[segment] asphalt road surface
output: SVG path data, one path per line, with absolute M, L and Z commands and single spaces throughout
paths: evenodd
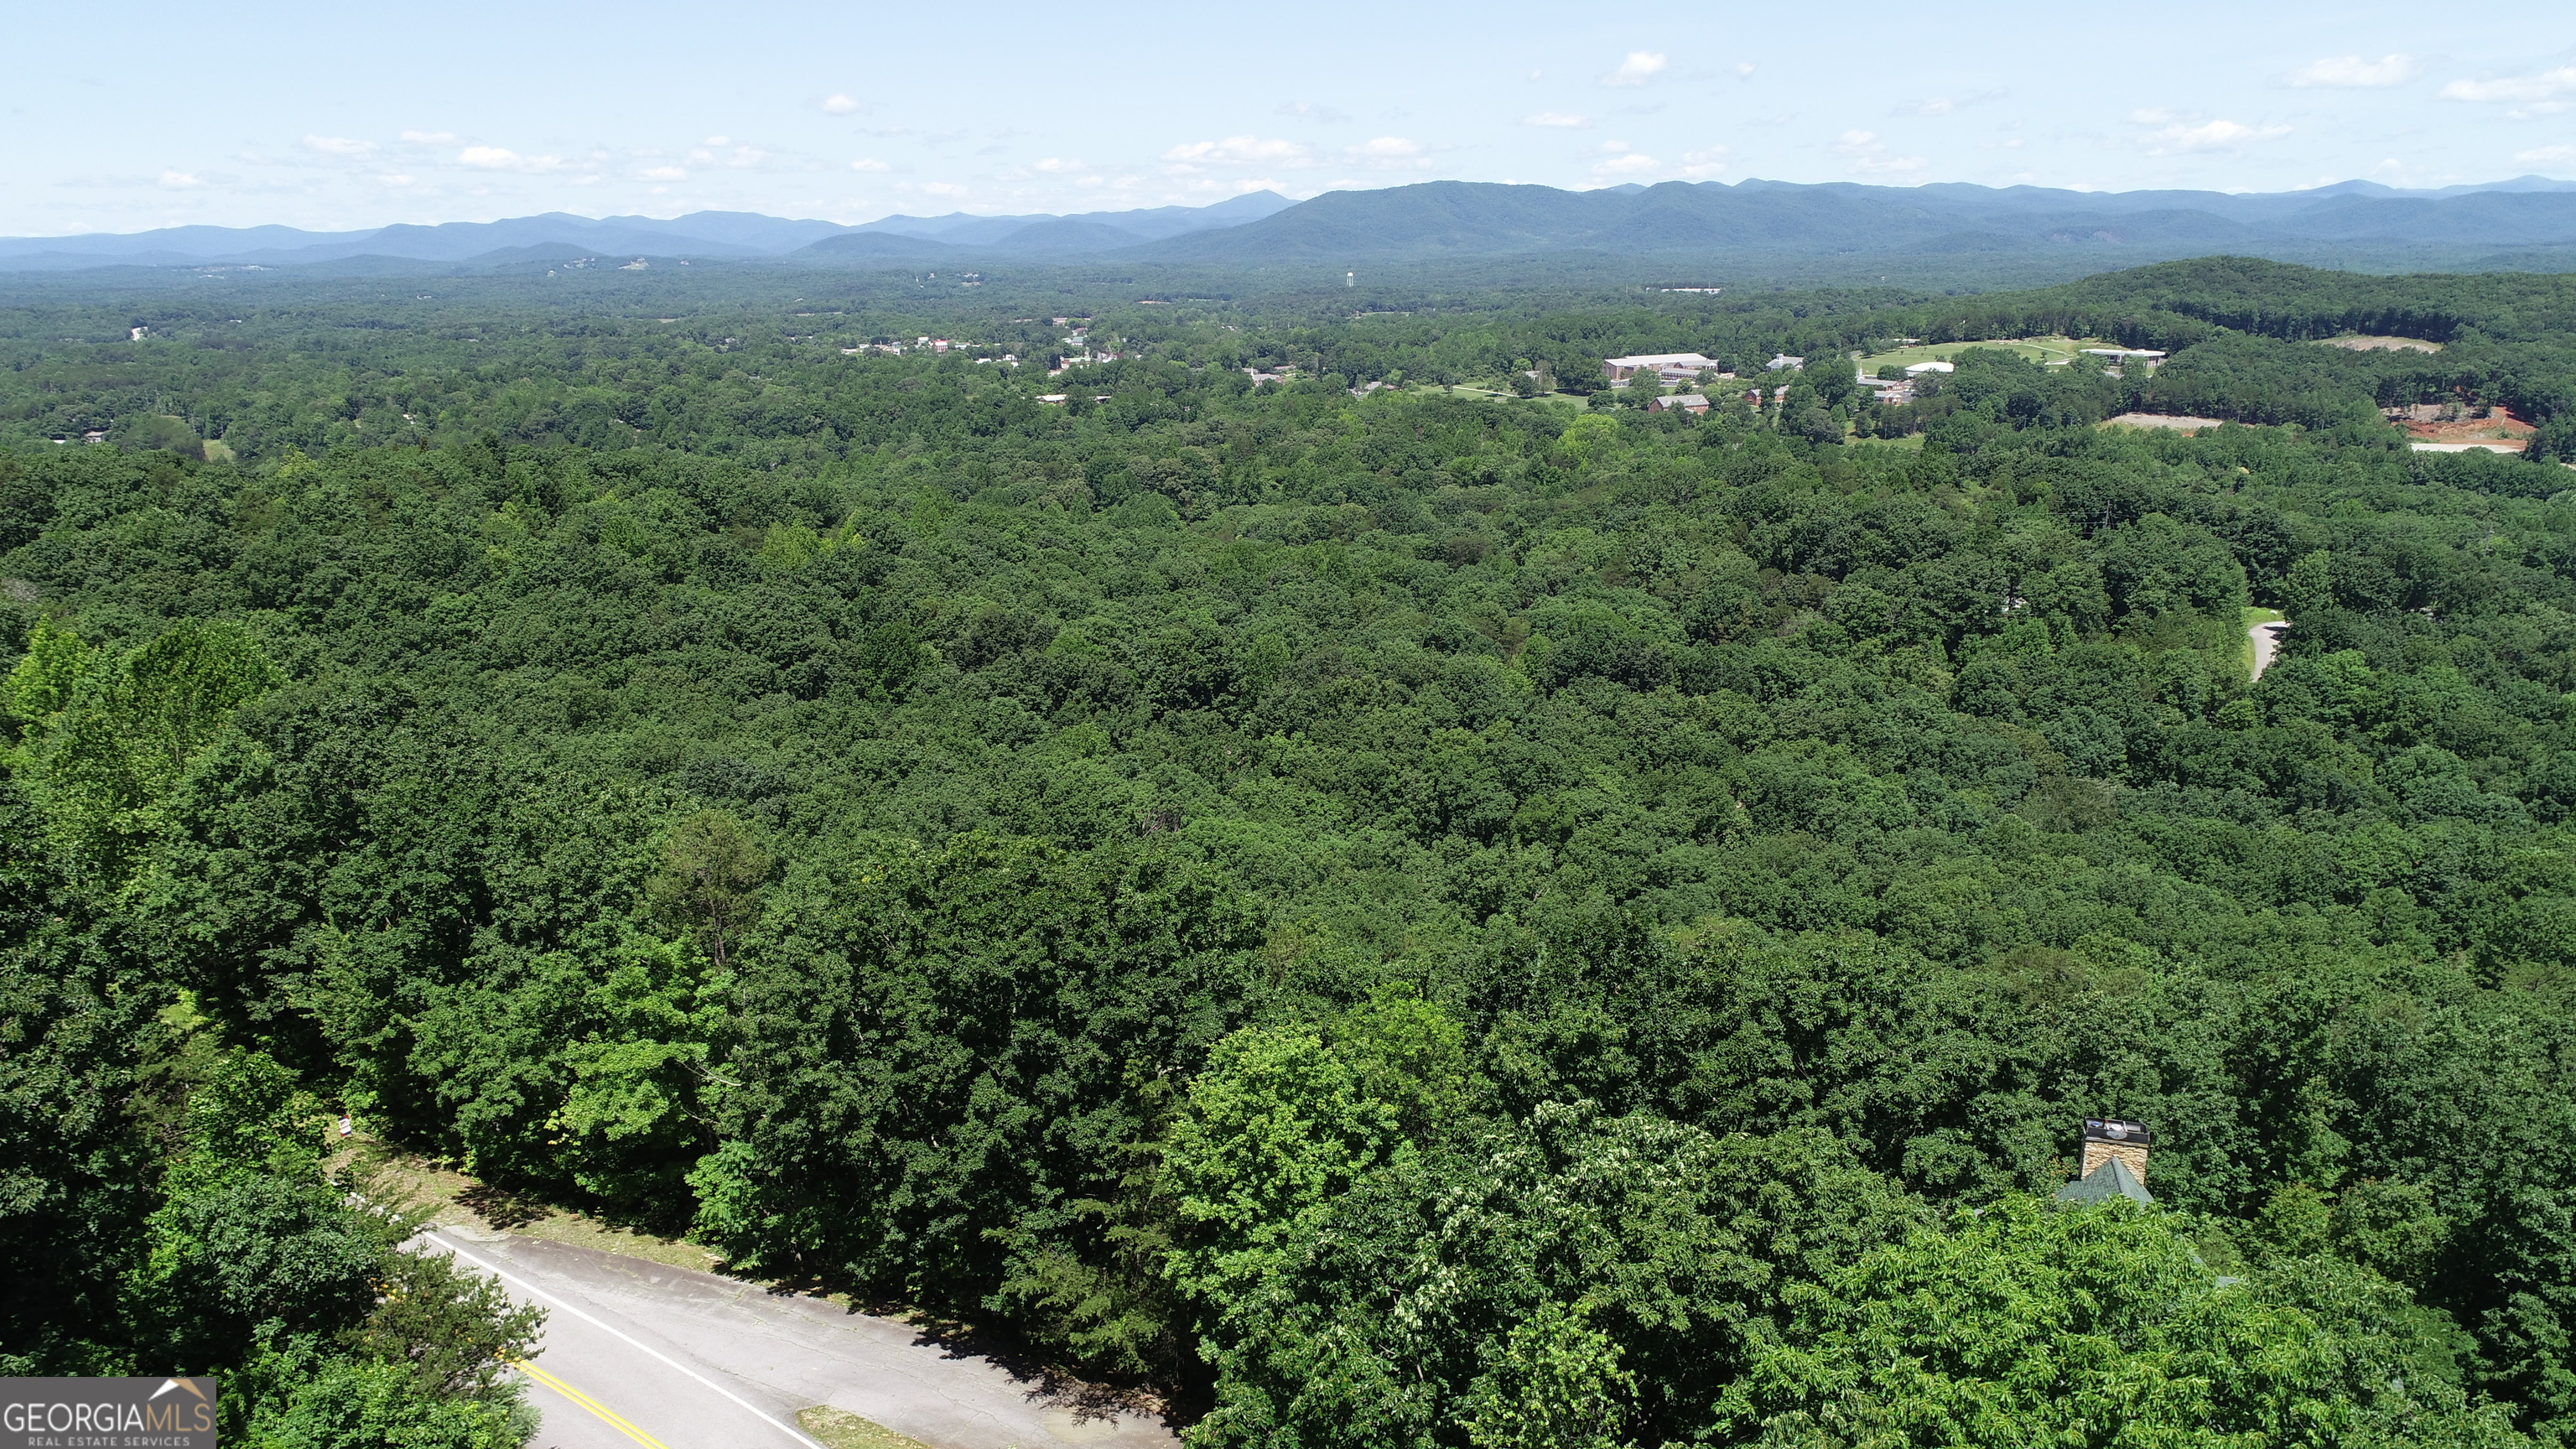
M 1080 1409 L 993 1362 L 923 1341 L 905 1322 L 856 1314 L 820 1300 L 592 1250 L 512 1235 L 445 1226 L 426 1236 L 430 1250 L 454 1252 L 461 1266 L 498 1274 L 518 1301 L 541 1303 L 549 1312 L 544 1350 L 528 1368 L 530 1402 L 543 1416 L 535 1449 L 820 1449 L 797 1427 L 796 1410 L 829 1403 L 941 1449 L 1046 1449 L 1065 1444 L 1168 1449 L 1178 1441 L 1158 1420 Z
M 2287 621 L 2271 621 L 2251 626 L 2247 632 L 2251 642 L 2253 659 L 2252 677 L 2258 680 L 2274 659 L 2281 633 L 2289 627 Z

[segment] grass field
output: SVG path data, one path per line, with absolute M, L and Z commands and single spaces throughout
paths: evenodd
M 1517 395 L 1509 391 L 1462 385 L 1423 384 L 1409 384 L 1405 390 L 1420 393 L 1473 398 L 1496 401 L 1520 401 Z M 1558 404 L 1579 409 L 1587 407 L 1587 398 L 1559 392 L 1539 395 L 1526 401 Z
M 1858 364 L 1862 370 L 1874 374 L 1880 367 L 1891 363 L 1901 367 L 1924 361 L 1951 361 L 1959 351 L 1972 347 L 2008 349 L 2029 360 L 2041 362 L 2069 362 L 2082 358 L 2082 348 L 2115 346 L 2119 344 L 2091 340 L 2046 336 L 2032 338 L 1931 344 L 1898 349 L 1864 356 Z

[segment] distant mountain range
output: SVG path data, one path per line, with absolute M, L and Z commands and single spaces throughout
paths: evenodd
M 728 212 L 593 219 L 558 213 L 492 222 L 318 233 L 283 227 L 184 227 L 127 235 L 0 239 L 0 272 L 112 266 L 298 265 L 385 262 L 498 268 L 598 255 L 865 266 L 1013 260 L 1137 262 L 1248 269 L 1565 254 L 1719 259 L 1755 255 L 1944 255 L 2100 252 L 2108 263 L 2216 252 L 2311 256 L 2344 251 L 2355 261 L 2512 250 L 2546 258 L 2562 247 L 2576 258 L 2576 183 L 2531 176 L 2485 185 L 2407 191 L 2360 180 L 2290 193 L 2240 194 L 2203 191 L 2090 192 L 1945 183 L 1908 187 L 1744 181 L 1634 185 L 1578 192 L 1531 185 L 1445 182 L 1326 194 L 1298 204 L 1267 190 L 1212 205 L 1070 215 L 890 217 L 856 226 Z
M 2086 247 L 2173 255 L 2350 245 L 2362 250 L 2431 245 L 2498 247 L 2576 245 L 2576 183 L 2527 177 L 2483 187 L 2410 192 L 2359 181 L 2300 192 L 2269 194 L 2169 191 L 2101 193 L 1946 184 L 1899 188 L 1850 184 L 1678 183 L 1571 193 L 1546 187 L 1439 182 L 1382 190 L 1327 193 L 1250 225 L 1150 243 L 1121 255 L 1206 264 L 1330 263 L 1494 256 L 1585 250 L 1616 255 L 1724 256 L 1751 253 L 1949 253 Z
M 210 265 L 296 266 L 370 258 L 467 265 L 502 265 L 585 256 L 757 260 L 807 252 L 817 259 L 891 259 L 956 255 L 966 250 L 1009 256 L 1054 257 L 1128 248 L 1201 230 L 1247 224 L 1295 204 L 1266 190 L 1197 209 L 1177 206 L 1079 215 L 890 217 L 858 226 L 736 212 L 700 212 L 668 220 L 631 216 L 592 219 L 557 212 L 492 222 L 396 226 L 330 234 L 279 226 L 236 228 L 189 226 L 130 234 L 0 239 L 0 271 L 65 270 L 121 265 L 198 267 Z

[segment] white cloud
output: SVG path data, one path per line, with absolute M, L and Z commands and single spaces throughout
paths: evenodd
M 2367 61 L 2358 55 L 2324 58 L 2290 74 L 2287 81 L 2292 87 L 2371 88 L 2395 86 L 2413 79 L 2421 73 L 2421 67 L 2411 56 L 2393 52 L 2377 61 Z
M 400 133 L 400 139 L 406 143 L 427 144 L 443 144 L 455 142 L 458 138 L 454 133 L 443 131 L 406 130 Z
M 559 158 L 544 156 L 522 156 L 505 148 L 477 146 L 463 149 L 456 157 L 458 164 L 478 169 L 532 172 L 558 171 L 563 164 Z
M 698 144 L 709 147 L 721 147 L 733 144 L 732 139 L 727 135 L 713 135 L 705 138 Z
M 1606 177 L 1626 177 L 1663 170 L 1663 163 L 1650 155 L 1637 151 L 1625 140 L 1609 140 L 1598 148 L 1604 157 L 1589 168 L 1594 175 Z
M 307 134 L 303 139 L 305 146 L 313 150 L 335 155 L 352 156 L 364 156 L 379 149 L 377 143 L 365 140 Z
M 1578 115 L 1548 111 L 1525 117 L 1524 125 L 1536 127 L 1563 128 L 1577 128 L 1589 124 L 1588 118 Z
M 2514 160 L 2529 163 L 2553 163 L 2576 162 L 2576 145 L 2560 144 L 2531 149 L 2516 153 Z
M 1209 166 L 1252 165 L 1267 167 L 1309 167 L 1316 164 L 1310 148 L 1296 141 L 1242 135 L 1214 141 L 1202 141 L 1177 145 L 1164 152 L 1161 158 L 1183 172 Z
M 165 189 L 181 190 L 205 187 L 206 183 L 191 173 L 170 169 L 163 172 L 158 179 L 158 185 Z
M 687 178 L 687 172 L 683 167 L 666 165 L 646 169 L 638 173 L 639 179 L 654 181 L 681 181 Z
M 1685 153 L 1681 175 L 1691 179 L 1705 179 L 1722 173 L 1728 168 L 1724 159 L 1728 154 L 1730 149 L 1722 144 Z
M 1935 116 L 1947 114 L 1956 109 L 1956 103 L 1946 98 L 1935 98 L 1906 104 L 1898 109 L 1921 116 Z
M 2544 101 L 2570 90 L 2576 90 L 2576 66 L 2563 66 L 2531 77 L 2509 77 L 2475 81 L 2456 80 L 2444 86 L 2440 94 L 2445 99 L 2479 102 L 2516 101 Z
M 1383 136 L 1344 149 L 1344 155 L 1380 169 L 1422 169 L 1431 164 L 1421 143 L 1403 137 Z
M 888 172 L 893 169 L 889 163 L 873 158 L 860 158 L 849 162 L 850 169 L 861 172 L 875 173 Z
M 848 115 L 858 113 L 869 108 L 865 104 L 845 93 L 835 93 L 821 102 L 820 107 L 824 112 L 834 115 Z
M 2289 134 L 2292 128 L 2284 124 L 2249 125 L 2225 119 L 2214 119 L 2198 125 L 2190 125 L 2162 110 L 2133 112 L 2132 120 L 2155 127 L 2144 138 L 2149 154 L 2158 156 L 2238 149 L 2244 145 L 2273 140 Z
M 1901 178 L 1919 173 L 1930 164 L 1925 158 L 1892 155 L 1888 148 L 1872 131 L 1854 129 L 1843 133 L 1834 149 L 1848 159 L 1848 169 L 1855 174 Z
M 1734 68 L 1737 75 L 1742 78 L 1749 78 L 1755 73 L 1756 67 L 1752 62 L 1739 62 Z
M 925 193 L 942 197 L 961 197 L 968 194 L 968 188 L 960 184 L 941 182 L 931 182 L 920 185 L 918 189 Z
M 1603 85 L 1616 87 L 1643 86 L 1652 77 L 1667 68 L 1668 61 L 1664 53 L 1641 51 L 1630 52 L 1616 69 L 1600 78 Z
M 1032 163 L 1032 167 L 1038 172 L 1057 175 L 1070 173 L 1086 169 L 1087 163 L 1078 159 L 1072 159 L 1048 157 L 1040 159 Z
M 385 186 L 398 188 L 412 186 L 415 182 L 415 178 L 407 174 L 385 174 L 378 177 L 378 181 Z
M 2517 107 L 2505 113 L 2510 120 L 2527 120 L 2560 113 L 2570 109 L 2570 103 L 2558 100 L 2548 100 Z

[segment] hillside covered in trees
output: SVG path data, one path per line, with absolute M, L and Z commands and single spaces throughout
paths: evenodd
M 2521 276 L 2375 279 L 2207 261 L 2010 296 L 1831 294 L 1156 298 L 882 284 L 786 298 L 771 279 L 505 279 L 387 300 L 373 282 L 15 296 L 0 371 L 0 814 L 0 1242 L 0 1360 L 10 1372 L 219 1370 L 278 1443 L 516 1443 L 489 1349 L 535 1332 L 458 1279 L 382 1293 L 400 1231 L 324 1184 L 317 1116 L 332 1109 L 493 1182 L 698 1236 L 736 1267 L 984 1321 L 1077 1372 L 1164 1392 L 1198 1445 L 2565 1444 L 2576 1427 L 2576 489 L 2574 283 Z M 1651 413 L 1619 395 L 1509 397 L 1512 377 L 1589 378 L 1606 354 L 1691 348 L 1751 372 L 1779 350 L 1816 359 L 1758 407 Z M 2127 378 L 1979 349 L 1907 409 L 1868 406 L 1834 358 L 1899 336 L 1977 341 L 2051 331 L 2173 351 Z M 2539 420 L 2533 459 L 2410 452 L 2376 407 L 2449 398 Z M 2153 1124 L 2152 1205 L 2057 1206 L 2088 1114 Z M 2195 436 L 2093 426 L 2132 408 L 2248 421 Z M 2250 680 L 2245 609 L 2288 612 L 2282 657 Z M 2444 342 L 2439 353 L 2343 352 L 2312 340 L 2360 329 Z

